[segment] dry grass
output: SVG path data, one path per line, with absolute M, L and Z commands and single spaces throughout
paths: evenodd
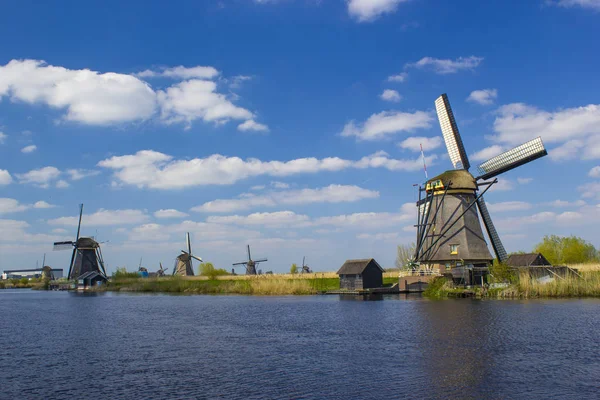
M 518 284 L 514 287 L 509 288 L 501 293 L 500 295 L 504 297 L 522 297 L 526 298 L 543 297 L 596 297 L 600 296 L 600 272 L 596 271 L 581 271 L 581 278 L 577 276 L 571 276 L 560 279 L 556 278 L 551 282 L 545 283 L 541 283 L 536 280 L 531 278 L 528 273 L 520 273 Z
M 318 273 L 302 274 L 273 274 L 251 275 L 226 275 L 214 277 L 218 280 L 261 280 L 265 281 L 272 280 L 302 280 L 319 279 L 338 278 L 338 275 L 334 272 L 316 272 Z M 209 280 L 210 278 L 206 276 L 195 276 L 193 277 L 186 277 L 182 279 L 197 280 Z
M 600 263 L 585 263 L 581 264 L 573 264 L 567 265 L 571 268 L 577 269 L 577 270 L 581 272 L 585 272 L 600 271 Z

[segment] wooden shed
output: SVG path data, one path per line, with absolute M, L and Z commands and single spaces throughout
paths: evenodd
M 102 274 L 96 271 L 88 271 L 77 278 L 77 285 L 78 289 L 86 289 L 92 287 L 101 285 L 107 283 L 107 278 Z
M 540 253 L 531 253 L 527 254 L 513 254 L 507 259 L 506 264 L 512 267 L 520 267 L 543 266 L 549 266 L 552 264 Z
M 374 288 L 383 287 L 383 274 L 384 270 L 381 267 L 373 258 L 369 259 L 347 260 L 337 272 L 340 279 L 340 289 L 353 290 Z

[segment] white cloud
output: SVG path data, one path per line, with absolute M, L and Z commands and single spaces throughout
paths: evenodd
M 595 178 L 600 178 L 600 166 L 596 166 L 589 170 L 588 176 Z
M 174 209 L 162 209 L 155 212 L 154 211 L 154 216 L 157 218 L 181 218 L 186 217 L 189 215 L 187 214 Z
M 251 76 L 239 75 L 230 79 L 229 87 L 233 89 L 237 89 L 241 86 L 243 82 L 251 80 L 252 78 Z
M 422 144 L 424 151 L 430 151 L 436 149 L 442 145 L 442 138 L 438 136 L 429 138 L 427 137 L 410 137 L 397 144 L 401 148 L 408 149 L 414 152 L 420 152 Z
M 358 126 L 352 121 L 346 124 L 340 136 L 356 136 L 358 140 L 375 140 L 382 139 L 400 132 L 410 132 L 415 130 L 428 128 L 431 126 L 432 116 L 428 113 L 422 111 L 418 111 L 411 113 L 389 111 L 371 115 L 361 126 Z
M 317 218 L 313 223 L 313 225 L 330 225 L 347 229 L 379 229 L 383 227 L 397 226 L 409 220 L 416 219 L 415 207 L 414 203 L 410 203 L 411 210 L 407 212 L 396 213 L 380 212 L 368 212 Z
M 99 209 L 98 211 L 92 214 L 88 214 L 84 215 L 83 220 L 86 226 L 99 226 L 122 225 L 142 223 L 148 220 L 149 218 L 143 211 L 134 209 L 114 210 Z M 72 216 L 70 217 L 62 217 L 46 221 L 51 225 L 78 226 L 78 217 Z
M 578 207 L 585 206 L 586 202 L 582 200 L 572 201 L 574 202 L 565 201 L 558 199 L 557 200 L 550 202 L 544 203 L 544 205 L 546 205 L 558 208 L 574 207 Z
M 196 207 L 192 208 L 192 211 L 203 212 L 234 212 L 259 207 L 272 207 L 278 205 L 293 205 L 317 203 L 331 203 L 354 202 L 364 199 L 376 198 L 379 197 L 379 192 L 349 185 L 330 185 L 322 188 L 293 190 L 269 193 L 264 195 L 247 195 L 234 199 L 220 199 L 208 202 Z
M 474 102 L 483 105 L 492 105 L 497 98 L 497 89 L 483 89 L 481 90 L 476 90 L 470 93 L 469 98 L 468 96 L 467 101 Z
M 595 198 L 599 200 L 600 200 L 600 182 L 589 182 L 585 184 L 577 187 L 578 191 L 582 193 L 581 197 L 586 198 Z
M 526 178 L 518 177 L 517 180 L 518 183 L 521 184 L 527 184 L 533 181 L 533 178 Z
M 70 179 L 74 181 L 83 179 L 84 178 L 99 175 L 100 171 L 95 170 L 77 169 L 70 169 L 66 170 L 66 172 L 70 177 Z
M 58 180 L 56 183 L 55 187 L 58 188 L 68 188 L 70 185 L 67 181 L 63 180 Z
M 573 159 L 581 155 L 582 149 L 585 145 L 584 140 L 576 139 L 565 142 L 560 146 L 550 150 L 549 153 L 549 157 L 554 161 L 564 161 Z
M 593 10 L 600 11 L 600 0 L 560 0 L 551 3 L 565 8 L 576 7 L 588 8 Z
M 331 157 L 322 159 L 308 158 L 297 159 L 284 162 L 280 161 L 263 161 L 256 159 L 243 160 L 237 157 L 228 157 L 216 154 L 201 159 L 183 160 L 175 160 L 170 156 L 159 152 L 148 150 L 142 150 L 133 155 L 119 156 L 114 156 L 99 162 L 99 166 L 113 170 L 116 185 L 121 184 L 133 185 L 140 188 L 169 189 L 176 189 L 204 185 L 227 185 L 251 177 L 263 175 L 283 177 L 298 174 L 315 173 L 325 171 L 338 171 L 350 168 L 383 168 L 393 171 L 412 171 L 420 169 L 420 160 L 402 160 L 390 159 L 386 153 L 380 152 L 364 157 L 357 161 L 346 160 L 335 157 Z M 427 161 L 435 160 L 435 156 L 430 156 Z
M 489 190 L 492 191 L 509 191 L 514 189 L 514 184 L 511 180 L 505 179 L 499 179 L 497 183 L 493 185 L 492 186 Z
M 36 201 L 38 202 L 34 203 L 33 208 L 40 209 L 45 209 L 57 207 L 54 205 L 50 204 L 45 201 Z
M 576 139 L 588 139 L 591 143 L 600 147 L 600 142 L 598 138 L 600 134 L 600 105 L 591 104 L 587 106 L 563 109 L 553 112 L 546 111 L 521 103 L 515 103 L 499 107 L 498 116 L 494 121 L 495 140 L 502 143 L 517 145 L 541 135 L 545 143 L 559 143 L 572 141 Z M 595 147 L 589 150 L 584 149 L 583 157 L 592 158 Z M 581 142 L 572 142 L 568 145 L 572 148 L 581 147 Z M 558 153 L 569 154 L 568 150 L 563 149 Z
M 381 99 L 386 101 L 393 102 L 399 102 L 402 98 L 398 91 L 390 89 L 385 89 L 380 96 Z
M 194 78 L 205 79 L 211 79 L 219 75 L 219 71 L 213 67 L 207 66 L 196 66 L 187 68 L 183 66 L 175 66 L 177 67 L 163 68 L 159 70 L 147 70 L 137 73 L 136 76 L 144 78 L 161 77 L 165 77 L 185 80 Z
M 273 181 L 269 183 L 271 186 L 277 189 L 287 189 L 291 186 L 285 182 Z
M 60 170 L 54 167 L 48 166 L 39 169 L 33 170 L 23 174 L 16 174 L 17 178 L 19 179 L 19 183 L 26 184 L 33 184 L 40 187 L 44 188 L 48 188 L 51 182 L 58 178 L 61 175 Z
M 66 109 L 65 120 L 96 125 L 103 125 L 136 121 L 148 119 L 154 114 L 156 106 L 156 95 L 146 83 L 131 75 L 115 73 L 101 73 L 87 69 L 73 70 L 50 65 L 38 60 L 13 60 L 0 68 L 0 99 L 4 96 L 8 96 L 14 101 L 19 101 L 31 104 L 42 103 L 57 109 Z
M 390 76 L 387 79 L 388 82 L 396 82 L 401 83 L 405 82 L 408 76 L 408 73 L 404 72 L 398 74 Z
M 347 0 L 348 12 L 351 16 L 360 22 L 369 22 L 374 20 L 381 16 L 381 15 L 395 12 L 399 4 L 409 0 Z
M 0 131 L 0 145 L 5 143 L 6 139 L 9 136 Z
M 521 201 L 506 201 L 508 202 L 492 203 L 486 202 L 487 205 L 491 212 L 496 212 L 517 211 L 531 209 L 532 205 L 530 203 Z
M 5 242 L 11 243 L 7 246 L 2 247 L 3 252 L 15 251 L 20 252 L 25 251 L 30 248 L 32 243 L 42 243 L 46 246 L 50 243 L 60 240 L 65 240 L 64 236 L 50 235 L 41 233 L 31 234 L 25 230 L 31 226 L 27 222 L 23 221 L 6 219 L 0 219 L 0 243 Z M 18 247 L 18 243 L 22 243 L 26 244 L 26 248 L 20 249 Z
M 173 85 L 164 91 L 158 91 L 157 94 L 158 101 L 162 109 L 161 116 L 166 123 L 176 123 L 183 122 L 190 126 L 191 122 L 197 119 L 201 119 L 206 122 L 224 123 L 231 119 L 238 120 L 248 120 L 254 117 L 253 113 L 230 102 L 225 95 L 216 92 L 216 83 L 211 81 L 199 80 L 190 80 Z
M 247 216 L 231 215 L 233 216 L 211 216 L 206 219 L 208 223 L 228 224 L 247 225 L 260 225 L 270 227 L 275 227 L 305 225 L 309 221 L 309 217 L 305 215 L 297 214 L 291 211 L 277 211 L 279 212 L 265 213 L 254 213 Z
M 503 146 L 497 145 L 492 145 L 481 150 L 469 156 L 469 160 L 480 161 L 486 161 L 497 155 L 501 154 L 505 150 Z
M 69 232 L 66 229 L 62 228 L 55 228 L 57 229 L 52 229 L 52 231 L 50 232 L 57 234 L 66 234 Z
M 264 185 L 257 185 L 250 187 L 250 190 L 253 191 L 259 191 L 265 189 L 266 186 Z
M 243 131 L 252 131 L 265 132 L 269 132 L 269 129 L 266 125 L 258 123 L 251 119 L 249 119 L 242 123 L 243 124 L 238 125 L 238 130 Z
M 12 177 L 8 171 L 6 170 L 0 169 L 0 185 L 7 185 L 13 182 Z
M 405 65 L 405 68 L 429 69 L 438 74 L 447 74 L 456 73 L 462 70 L 473 70 L 480 65 L 483 60 L 483 57 L 470 56 L 468 57 L 460 57 L 455 60 L 447 59 L 440 59 L 429 57 L 425 57 L 414 63 L 409 63 Z
M 21 152 L 26 154 L 34 152 L 37 148 L 37 146 L 35 145 L 30 145 L 23 147 L 21 150 Z
M 29 208 L 27 205 L 21 204 L 18 200 L 10 198 L 0 198 L 0 215 L 5 214 L 17 212 L 21 212 L 26 210 Z

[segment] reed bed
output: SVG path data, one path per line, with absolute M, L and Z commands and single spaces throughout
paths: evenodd
M 589 272 L 596 271 L 600 272 L 600 262 L 595 262 L 597 263 L 591 263 L 573 264 L 569 264 L 568 266 L 581 272 Z
M 317 273 L 303 274 L 272 274 L 250 275 L 222 275 L 214 277 L 214 279 L 227 281 L 234 280 L 299 280 L 322 279 L 338 278 L 338 275 L 334 272 L 315 272 Z M 201 276 L 187 277 L 181 279 L 196 280 L 212 280 L 210 276 Z
M 516 287 L 509 288 L 505 291 L 499 294 L 503 297 L 516 297 L 514 292 L 516 288 L 519 297 L 529 298 L 544 297 L 600 297 L 600 272 L 592 271 L 580 271 L 581 277 L 574 275 L 570 275 L 563 278 L 556 277 L 552 282 L 542 283 L 535 279 L 531 278 L 528 273 L 521 273 Z

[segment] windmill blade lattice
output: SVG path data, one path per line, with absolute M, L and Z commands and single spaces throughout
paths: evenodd
M 446 94 L 442 94 L 435 102 L 436 109 L 440 125 L 447 149 L 452 163 L 455 169 L 469 169 L 470 165 L 454 116 L 448 98 Z

